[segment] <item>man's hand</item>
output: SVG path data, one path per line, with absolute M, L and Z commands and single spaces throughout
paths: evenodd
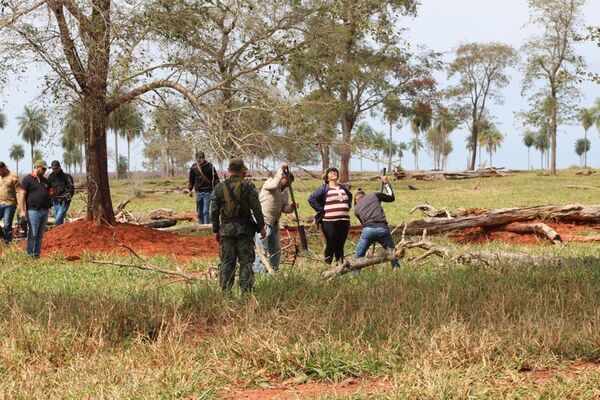
M 220 244 L 221 240 L 221 238 L 220 233 L 216 233 L 215 236 L 216 241 Z
M 281 164 L 281 169 L 283 170 L 285 170 L 290 167 L 289 166 L 288 164 L 284 162 L 284 163 Z
M 193 190 L 189 190 L 188 193 L 189 197 L 193 197 Z
M 388 182 L 388 177 L 386 175 L 382 175 L 381 178 L 381 182 L 385 184 L 389 183 Z
M 22 210 L 20 213 L 20 216 L 21 218 L 26 220 L 27 219 L 27 215 L 26 211 Z
M 58 191 L 57 188 L 56 188 L 53 187 L 48 190 L 48 195 L 51 197 L 57 196 L 56 195 Z
M 299 204 L 297 203 L 292 203 L 290 204 L 289 205 L 291 211 L 292 209 L 292 211 L 299 208 Z
M 264 227 L 263 227 L 260 229 L 260 233 L 261 239 L 264 239 L 266 236 L 266 231 Z

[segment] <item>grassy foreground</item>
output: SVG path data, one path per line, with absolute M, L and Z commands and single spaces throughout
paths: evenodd
M 600 266 L 575 263 L 559 268 L 475 268 L 456 266 L 450 261 L 431 260 L 423 265 L 406 265 L 396 273 L 387 266 L 325 283 L 320 277 L 321 267 L 305 261 L 275 277 L 259 277 L 253 297 L 224 296 L 213 281 L 191 285 L 175 284 L 152 273 L 94 265 L 85 259 L 80 263 L 70 263 L 58 257 L 29 261 L 16 249 L 5 249 L 0 258 L 0 398 L 105 398 L 142 399 L 235 397 L 236 390 L 310 381 L 339 382 L 349 377 L 385 379 L 389 382 L 386 393 L 357 395 L 351 398 L 554 398 L 595 399 L 600 395 Z M 583 178 L 574 184 L 566 173 L 558 178 L 539 178 L 528 174 L 496 180 L 482 180 L 480 191 L 470 191 L 473 182 L 418 182 L 419 192 L 400 190 L 399 202 L 387 211 L 392 222 L 400 222 L 425 197 L 436 206 L 496 207 L 569 202 L 596 203 L 594 191 L 568 191 L 566 184 L 595 185 L 599 178 Z M 139 198 L 147 209 L 172 206 L 168 196 Z M 561 250 L 563 255 L 598 254 L 596 246 L 570 246 Z M 188 270 L 203 270 L 211 261 L 196 261 L 180 266 Z M 181 195 L 173 204 L 188 210 L 190 199 Z M 526 251 L 549 253 L 557 252 L 550 245 Z M 115 193 L 117 198 L 127 190 L 125 183 L 118 183 Z M 151 260 L 164 267 L 170 265 L 167 259 L 157 258 Z M 589 366 L 573 374 L 572 363 Z M 545 371 L 543 379 L 534 378 L 536 371 Z M 360 184 L 375 189 L 375 183 Z M 468 249 L 454 246 L 455 252 Z M 309 190 L 298 190 L 305 197 Z

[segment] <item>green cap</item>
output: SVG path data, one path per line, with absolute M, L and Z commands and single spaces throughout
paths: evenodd
M 242 159 L 240 158 L 232 158 L 229 162 L 229 169 L 236 170 L 234 171 L 239 171 L 246 170 L 247 169 Z
M 34 165 L 36 167 L 48 168 L 48 165 L 46 161 L 39 159 L 41 160 L 37 160 Z

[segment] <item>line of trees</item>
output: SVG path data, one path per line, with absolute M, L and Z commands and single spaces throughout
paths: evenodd
M 195 149 L 203 149 L 221 163 L 233 155 L 242 155 L 260 165 L 266 159 L 286 158 L 295 164 L 320 160 L 325 169 L 333 158 L 339 158 L 341 180 L 349 180 L 351 156 L 368 140 L 361 137 L 360 122 L 368 115 L 381 113 L 389 127 L 388 134 L 369 139 L 369 151 L 389 167 L 408 150 L 414 155 L 415 168 L 419 169 L 419 152 L 426 147 L 432 154 L 435 168 L 444 168 L 453 146 L 448 136 L 462 123 L 470 129 L 468 168 L 476 168 L 479 149 L 488 152 L 490 165 L 504 135 L 490 125 L 489 104 L 502 102 L 501 90 L 509 84 L 509 71 L 517 65 L 516 50 L 502 43 L 467 43 L 459 46 L 447 70 L 452 86 L 444 90 L 431 76 L 443 67 L 438 53 L 413 51 L 398 27 L 402 18 L 416 16 L 419 4 L 414 0 L 309 0 L 290 2 L 271 0 L 220 0 L 213 2 L 151 0 L 138 4 L 113 0 L 26 0 L 4 3 L 0 21 L 1 49 L 16 62 L 25 58 L 46 65 L 52 72 L 45 78 L 50 99 L 62 105 L 68 99 L 61 142 L 67 167 L 85 169 L 88 189 L 88 218 L 97 222 L 114 222 L 108 178 L 107 132 L 111 130 L 115 138 L 114 160 L 118 170 L 131 159 L 129 144 L 137 137 L 143 137 L 148 164 L 171 175 Z M 530 110 L 523 114 L 525 123 L 536 129 L 548 128 L 552 171 L 556 163 L 556 130 L 570 119 L 568 104 L 577 97 L 574 69 L 584 66 L 573 50 L 573 34 L 578 28 L 583 0 L 529 0 L 532 24 L 542 26 L 543 35 L 527 42 L 522 51 L 527 55 L 523 92 L 532 93 Z M 19 121 L 21 134 L 32 152 L 48 125 L 32 107 Z M 409 124 L 414 135 L 404 146 L 394 141 L 394 126 Z M 126 162 L 118 150 L 118 137 L 128 140 L 128 154 Z

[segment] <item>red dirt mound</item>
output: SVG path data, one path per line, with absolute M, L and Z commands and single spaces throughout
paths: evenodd
M 219 245 L 212 236 L 206 237 L 185 237 L 173 233 L 160 231 L 140 226 L 127 224 L 118 224 L 112 229 L 106 226 L 100 226 L 88 221 L 79 221 L 62 225 L 47 232 L 44 237 L 42 253 L 46 255 L 56 253 L 64 254 L 69 260 L 77 260 L 84 252 L 101 253 L 129 254 L 128 250 L 116 244 L 124 244 L 130 247 L 139 254 L 148 256 L 163 255 L 172 256 L 178 259 L 201 258 L 208 258 L 219 257 Z

